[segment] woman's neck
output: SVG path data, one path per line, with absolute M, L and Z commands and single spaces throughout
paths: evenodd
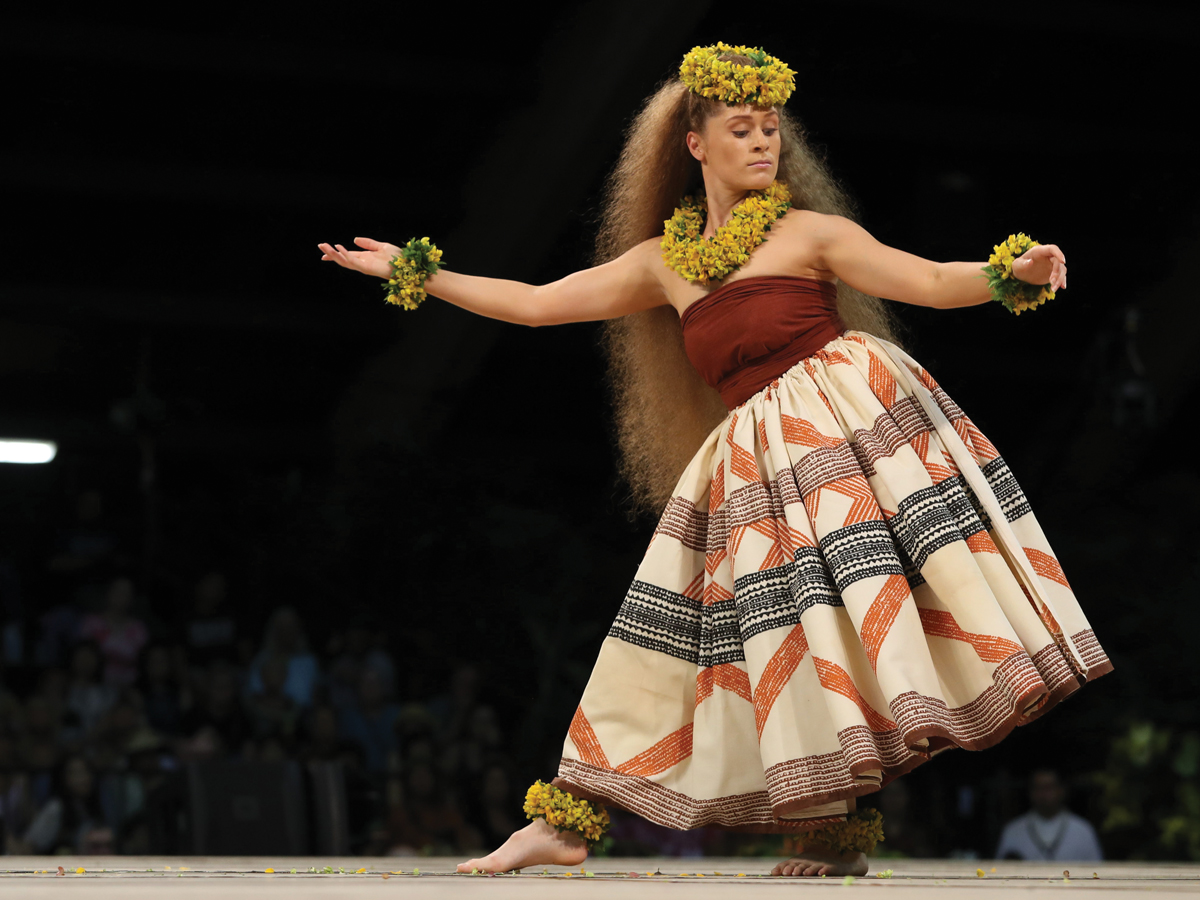
M 703 236 L 707 238 L 712 237 L 720 227 L 724 226 L 728 221 L 734 208 L 747 198 L 748 192 L 723 185 L 706 185 L 707 217 Z

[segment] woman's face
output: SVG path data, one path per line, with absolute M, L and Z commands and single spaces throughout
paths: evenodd
M 711 192 L 713 179 L 722 187 L 742 191 L 766 189 L 777 174 L 781 144 L 778 112 L 774 108 L 766 109 L 750 106 L 726 107 L 707 119 L 703 134 L 688 132 L 687 139 L 689 150 L 701 162 L 706 182 Z

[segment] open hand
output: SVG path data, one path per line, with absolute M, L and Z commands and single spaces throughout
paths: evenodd
M 323 251 L 322 261 L 335 261 L 340 266 L 384 279 L 389 278 L 392 274 L 391 260 L 401 252 L 401 248 L 391 244 L 379 242 L 366 237 L 356 237 L 353 242 L 363 250 L 348 251 L 340 244 L 319 243 L 318 248 Z
M 1015 260 L 1012 267 L 1013 275 L 1020 280 L 1031 284 L 1042 285 L 1048 284 L 1051 292 L 1067 287 L 1065 256 L 1057 245 L 1049 244 L 1032 247 Z

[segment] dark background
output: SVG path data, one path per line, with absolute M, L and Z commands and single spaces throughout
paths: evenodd
M 1065 250 L 1071 289 L 1020 319 L 994 306 L 951 311 L 899 308 L 907 345 L 1002 451 L 1021 482 L 1117 672 L 986 754 L 952 753 L 911 777 L 948 811 L 971 812 L 962 792 L 1009 791 L 1033 765 L 1052 764 L 1073 777 L 1074 806 L 1103 820 L 1103 793 L 1085 776 L 1106 766 L 1114 741 L 1139 719 L 1180 734 L 1196 729 L 1191 641 L 1197 622 L 1196 508 L 1200 491 L 1186 425 L 1197 402 L 1197 297 L 1190 276 L 1200 237 L 1197 171 L 1191 138 L 1200 20 L 1191 3 L 1058 3 L 998 12 L 986 4 L 851 2 L 791 6 L 754 23 L 722 3 L 690 2 L 567 4 L 547 12 L 365 4 L 302 14 L 251 4 L 178 6 L 154 15 L 14 13 L 0 36 L 6 93 L 0 175 L 7 250 L 0 274 L 0 433 L 57 440 L 60 455 L 46 467 L 0 466 L 0 552 L 23 576 L 22 607 L 5 612 L 30 626 L 50 598 L 43 565 L 81 490 L 97 489 L 134 562 L 141 614 L 168 636 L 198 574 L 219 566 L 251 633 L 282 603 L 300 608 L 314 642 L 360 612 L 381 623 L 412 699 L 434 695 L 458 660 L 477 660 L 523 773 L 549 778 L 583 682 L 654 526 L 628 520 L 617 480 L 597 324 L 535 330 L 477 318 L 435 300 L 410 314 L 384 304 L 378 283 L 319 261 L 318 243 L 431 235 L 455 270 L 544 283 L 588 264 L 601 186 L 637 105 L 696 43 L 760 44 L 799 72 L 790 104 L 860 206 L 862 223 L 883 242 L 935 260 L 983 260 L 994 242 L 1019 229 Z

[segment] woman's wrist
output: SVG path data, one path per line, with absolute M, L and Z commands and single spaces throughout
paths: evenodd
M 1050 283 L 1032 284 L 1021 278 L 1016 268 L 1023 255 L 1040 243 L 1021 233 L 1008 236 L 1007 240 L 995 246 L 986 266 L 981 267 L 981 271 L 987 276 L 990 298 L 1018 316 L 1023 311 L 1035 308 L 1046 301 L 1055 297 L 1055 291 Z M 1031 261 L 1025 259 L 1023 266 L 1027 275 L 1032 268 Z
M 426 298 L 425 281 L 438 271 L 441 265 L 442 252 L 425 237 L 418 239 L 413 238 L 391 258 L 392 273 L 383 286 L 387 301 L 409 310 L 416 309 Z

